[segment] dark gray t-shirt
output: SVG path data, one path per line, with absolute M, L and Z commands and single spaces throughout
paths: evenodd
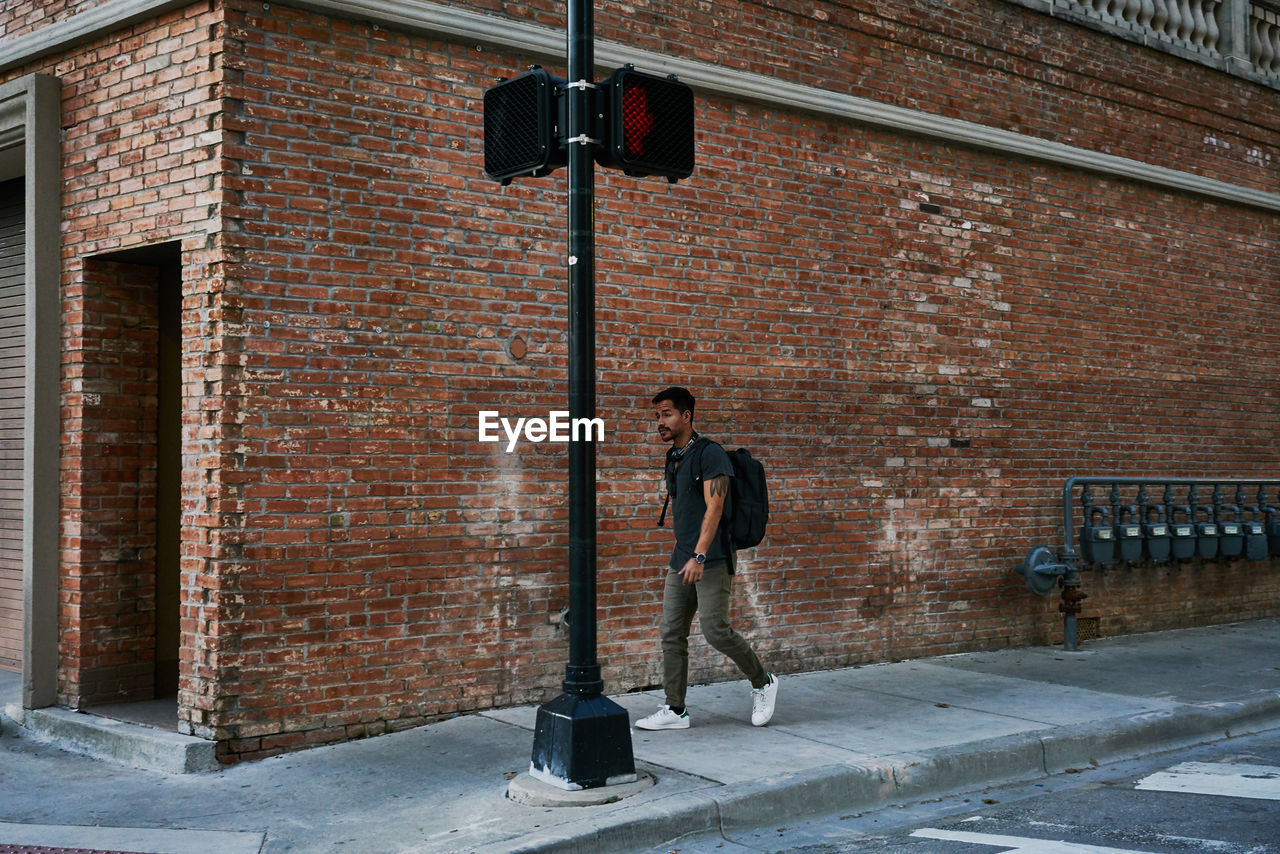
M 733 478 L 732 465 L 722 447 L 700 435 L 681 456 L 676 457 L 674 449 L 667 451 L 665 471 L 668 491 L 672 498 L 674 518 L 675 544 L 669 567 L 678 572 L 694 554 L 707 506 L 703 494 L 704 480 L 723 475 Z M 707 551 L 708 563 L 727 559 L 721 536 L 717 536 Z

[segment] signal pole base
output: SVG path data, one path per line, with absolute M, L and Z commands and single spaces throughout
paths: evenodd
M 538 709 L 530 771 L 530 776 L 539 781 L 569 791 L 632 783 L 637 781 L 631 738 L 629 716 L 625 709 L 602 695 L 587 696 L 566 693 Z
M 556 807 L 594 806 L 615 803 L 643 792 L 653 787 L 656 781 L 651 773 L 638 770 L 636 782 L 615 784 L 591 789 L 565 790 L 538 780 L 526 773 L 518 775 L 508 783 L 507 798 L 517 803 L 534 807 Z

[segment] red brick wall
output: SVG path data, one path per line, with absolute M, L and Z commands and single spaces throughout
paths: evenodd
M 197 8 L 138 33 L 113 61 L 88 51 L 59 61 L 68 70 L 68 287 L 81 281 L 80 255 L 148 238 L 213 233 L 184 241 L 187 353 L 183 716 L 186 730 L 221 740 L 230 759 L 411 726 L 439 715 L 541 699 L 557 692 L 564 665 L 567 549 L 563 445 L 522 445 L 514 454 L 476 440 L 480 410 L 535 417 L 565 406 L 564 174 L 501 187 L 483 177 L 480 100 L 485 88 L 530 60 L 263 4 L 233 2 L 225 26 Z M 768 466 L 774 509 L 768 540 L 746 557 L 738 582 L 737 622 L 779 672 L 1061 639 L 1055 598 L 1036 599 L 1011 570 L 1033 544 L 1059 545 L 1060 485 L 1075 474 L 1278 475 L 1276 215 L 1072 170 L 701 95 L 697 173 L 677 186 L 601 172 L 598 183 L 598 411 L 608 430 L 598 448 L 601 662 L 613 693 L 659 682 L 656 624 L 669 532 L 655 530 L 661 485 L 647 399 L 672 382 L 695 389 L 703 431 L 754 451 Z M 717 5 L 718 30 L 680 26 L 685 4 L 643 5 L 628 19 L 597 11 L 597 34 L 850 92 L 1276 191 L 1277 111 L 1258 107 L 1274 94 L 1204 68 L 994 1 L 965 4 L 878 3 L 864 7 Z M 1111 634 L 1276 615 L 1279 584 L 1272 564 L 1086 572 L 1087 610 Z M 168 28 L 198 21 L 225 42 L 193 50 L 189 76 L 138 79 L 133 107 L 90 85 L 93 75 L 141 54 Z M 143 158 L 119 173 L 90 167 L 109 144 L 101 127 L 158 127 L 180 99 L 159 97 L 195 75 L 210 101 L 187 95 L 187 131 L 169 140 L 189 170 Z M 732 678 L 732 666 L 696 641 L 694 680 Z M 534 4 L 527 15 L 559 27 L 559 16 Z
M 99 254 L 134 246 L 176 241 L 182 245 L 184 312 L 183 634 L 183 705 L 188 729 L 200 732 L 215 701 L 218 665 L 204 638 L 218 629 L 206 612 L 221 606 L 223 579 L 206 571 L 211 552 L 223 540 L 221 516 L 236 485 L 224 486 L 222 458 L 234 455 L 223 442 L 223 421 L 235 421 L 236 400 L 225 398 L 226 376 L 237 367 L 236 314 L 224 304 L 227 287 L 219 224 L 221 117 L 221 12 L 200 2 L 8 73 L 6 79 L 34 72 L 56 75 L 63 84 L 63 313 L 62 560 L 59 701 L 72 706 L 148 694 L 154 656 L 149 547 L 153 547 L 154 453 L 154 381 L 144 374 L 154 368 L 156 288 L 137 279 L 155 274 L 154 266 L 123 268 L 95 259 Z M 72 11 L 37 3 L 46 17 L 26 22 L 41 25 Z M 85 391 L 114 402 L 110 410 L 84 402 Z
M 155 644 L 156 481 L 157 277 L 153 268 L 93 261 L 67 295 L 76 307 L 63 318 L 67 357 L 62 466 L 64 483 L 63 570 L 60 617 L 63 626 L 60 695 L 72 707 L 95 703 L 152 699 L 154 686 Z
M 436 715 L 539 698 L 563 663 L 563 644 L 549 619 L 566 605 L 552 574 L 564 563 L 563 455 L 550 450 L 517 457 L 473 442 L 478 408 L 557 405 L 563 359 L 546 351 L 564 349 L 561 285 L 538 270 L 553 265 L 558 229 L 549 224 L 517 229 L 480 214 L 479 205 L 503 203 L 474 175 L 477 88 L 457 83 L 478 73 L 471 49 L 416 43 L 402 36 L 277 9 L 267 16 L 251 5 L 230 23 L 238 56 L 227 92 L 239 109 L 227 124 L 239 134 L 224 154 L 241 165 L 227 184 L 239 204 L 246 362 L 242 428 L 243 519 L 235 561 L 245 568 L 241 609 L 227 615 L 215 643 L 228 671 L 222 690 L 235 704 L 215 721 L 231 752 L 251 754 L 414 724 Z M 554 216 L 555 203 L 529 200 L 524 216 Z M 529 349 L 523 361 L 508 346 L 518 336 Z
M 660 451 L 648 427 L 648 395 L 672 381 L 692 385 L 705 403 L 699 421 L 711 434 L 754 447 L 769 465 L 776 511 L 768 543 L 750 555 L 740 579 L 740 619 L 770 662 L 784 671 L 1053 639 L 1057 602 L 1034 600 L 1010 569 L 1033 543 L 1057 542 L 1058 488 L 1070 474 L 1117 470 L 1146 474 L 1266 474 L 1275 472 L 1274 309 L 1258 297 L 1270 284 L 1258 257 L 1275 250 L 1275 218 L 1083 174 L 709 98 L 700 117 L 700 173 L 679 187 L 601 175 L 599 196 L 599 408 L 610 432 L 599 448 L 601 656 L 613 691 L 658 681 L 654 629 L 667 534 L 656 531 Z M 534 701 L 557 689 L 566 647 L 555 623 L 565 604 L 563 449 L 525 444 L 516 455 L 475 441 L 480 409 L 539 416 L 564 403 L 563 188 L 559 177 L 499 188 L 481 176 L 477 105 L 484 87 L 522 61 L 276 8 L 266 15 L 249 6 L 232 28 L 243 44 L 242 141 L 226 153 L 245 164 L 235 182 L 244 221 L 247 352 L 245 467 L 267 475 L 246 497 L 244 560 L 262 567 L 224 641 L 240 712 L 224 718 L 234 751 L 252 754 L 491 704 Z M 1274 613 L 1275 584 L 1264 567 L 1245 566 L 1167 576 L 1165 569 L 1086 579 L 1105 631 L 1131 631 Z M 1021 100 L 1043 133 L 1135 155 L 1151 138 L 1120 139 L 1151 94 L 1101 121 L 1092 101 L 1045 110 L 1029 85 Z M 1163 133 L 1162 163 L 1248 181 L 1253 167 L 1169 142 L 1204 130 L 1186 106 Z M 880 43 L 893 100 L 955 112 L 934 97 L 948 64 L 904 86 L 915 47 Z M 976 10 L 1065 42 L 1055 23 L 997 4 Z M 1225 78 L 1152 53 L 1139 59 L 1217 85 Z M 694 678 L 727 678 L 732 669 L 703 651 Z M 1102 75 L 1133 48 L 1088 35 L 1111 58 Z M 958 45 L 964 28 L 949 21 L 932 43 Z M 1098 92 L 1116 84 L 1093 78 L 1072 83 Z M 259 708 L 286 720 L 264 724 Z M 602 35 L 621 25 L 601 16 Z

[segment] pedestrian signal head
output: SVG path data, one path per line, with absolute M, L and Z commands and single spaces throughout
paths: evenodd
M 526 73 L 499 83 L 484 93 L 484 167 L 487 174 L 504 185 L 509 184 L 513 178 L 525 176 L 539 177 L 547 175 L 566 163 L 566 153 L 561 139 L 558 103 L 564 81 L 555 78 L 536 65 Z
M 694 98 L 691 88 L 672 77 L 664 77 L 637 71 L 630 65 L 615 71 L 604 86 L 608 127 L 606 145 L 599 151 L 597 160 L 603 165 L 617 168 L 632 176 L 656 175 L 665 177 L 673 183 L 692 174 L 694 163 Z

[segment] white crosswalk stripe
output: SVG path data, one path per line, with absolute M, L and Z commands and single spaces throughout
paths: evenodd
M 1180 764 L 1142 779 L 1134 787 L 1139 790 L 1215 795 L 1251 799 L 1280 800 L 1280 767 L 1248 764 L 1187 762 Z
M 934 839 L 1000 847 L 1011 854 L 1148 854 L 1137 850 L 1107 847 L 1091 844 L 993 834 L 925 828 L 912 832 L 913 837 Z

